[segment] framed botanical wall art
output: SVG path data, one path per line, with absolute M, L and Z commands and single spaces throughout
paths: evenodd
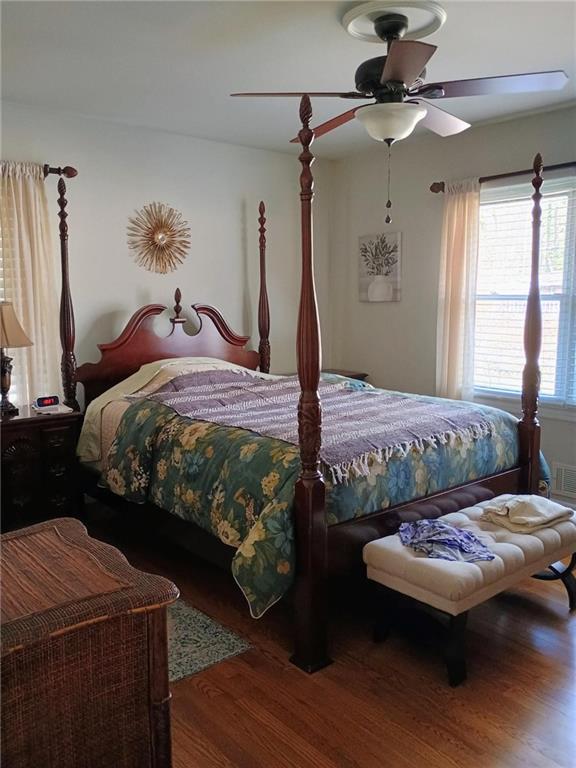
M 366 235 L 359 238 L 359 297 L 361 301 L 373 302 L 392 301 L 399 301 L 401 297 L 401 287 L 400 283 L 401 269 L 401 232 L 385 233 Z

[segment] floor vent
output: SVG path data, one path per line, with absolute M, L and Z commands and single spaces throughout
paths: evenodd
M 557 463 L 552 463 L 553 485 L 553 491 L 562 496 L 570 498 L 576 498 L 576 466 Z

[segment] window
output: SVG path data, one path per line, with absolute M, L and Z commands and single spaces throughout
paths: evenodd
M 477 280 L 476 284 L 473 377 L 475 396 L 520 393 L 524 363 L 523 331 L 530 272 L 532 232 L 532 188 L 529 177 L 519 179 L 508 178 L 482 184 L 480 199 L 480 227 Z M 540 285 L 542 312 L 541 387 L 541 401 L 576 406 L 576 173 L 571 169 L 544 174 L 540 255 Z

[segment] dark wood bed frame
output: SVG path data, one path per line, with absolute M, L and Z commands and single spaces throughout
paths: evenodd
M 537 417 L 540 374 L 538 363 L 542 331 L 539 282 L 542 162 L 540 154 L 534 158 L 531 277 L 524 332 L 525 363 L 522 386 L 522 417 L 518 424 L 520 459 L 516 468 L 430 496 L 328 527 L 325 514 L 325 488 L 319 460 L 322 415 L 318 389 L 321 366 L 321 350 L 312 247 L 313 156 L 310 149 L 314 136 L 310 123 L 312 112 L 309 98 L 305 95 L 300 102 L 301 129 L 298 135 L 302 148 L 299 158 L 302 168 L 300 179 L 302 254 L 301 294 L 297 336 L 297 355 L 301 394 L 298 412 L 301 471 L 295 490 L 294 514 L 297 564 L 294 592 L 294 663 L 309 673 L 330 664 L 326 609 L 327 584 L 331 578 L 362 573 L 362 545 L 373 539 L 395 532 L 402 521 L 437 516 L 504 492 L 538 492 L 540 429 Z M 201 304 L 192 305 L 200 320 L 200 329 L 193 337 L 184 332 L 180 290 L 177 291 L 171 333 L 161 339 L 152 328 L 153 319 L 167 307 L 155 303 L 138 309 L 116 341 L 99 345 L 102 357 L 97 364 L 87 363 L 77 368 L 74 353 L 74 315 L 69 283 L 65 187 L 63 176 L 72 179 L 74 169 L 46 168 L 46 172 L 59 174 L 58 191 L 62 269 L 62 294 L 60 316 L 64 402 L 77 410 L 76 382 L 84 384 L 86 403 L 146 363 L 161 358 L 202 355 L 217 357 L 267 372 L 270 368 L 269 309 L 266 282 L 266 236 L 264 203 L 259 208 L 260 287 L 258 321 L 260 339 L 258 352 L 245 349 L 250 338 L 234 333 L 216 308 Z M 230 548 L 190 523 L 184 524 L 197 536 L 202 554 L 230 562 Z

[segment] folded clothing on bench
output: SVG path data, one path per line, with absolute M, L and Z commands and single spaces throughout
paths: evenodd
M 531 533 L 570 519 L 574 515 L 574 511 L 544 497 L 536 495 L 519 495 L 505 494 L 494 499 L 492 503 L 485 506 L 482 519 L 503 527 L 517 533 Z
M 455 527 L 441 520 L 422 519 L 415 522 L 404 522 L 399 529 L 399 534 L 402 544 L 412 547 L 416 551 L 422 552 L 431 558 L 469 562 L 494 559 L 494 555 L 482 542 L 474 532 Z

